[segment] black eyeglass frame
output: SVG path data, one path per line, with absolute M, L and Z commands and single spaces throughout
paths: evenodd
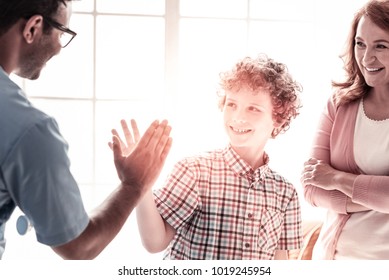
M 63 46 L 61 47 L 64 48 L 71 43 L 70 42 L 74 39 L 74 37 L 78 34 L 65 26 L 52 19 L 47 17 L 43 17 L 44 21 L 52 27 L 57 29 L 68 34 L 72 36 L 70 40 Z

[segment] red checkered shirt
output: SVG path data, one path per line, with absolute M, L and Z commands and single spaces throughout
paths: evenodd
M 172 226 L 176 229 L 176 234 L 165 252 L 164 259 L 258 259 L 269 260 L 274 259 L 275 250 L 289 250 L 301 248 L 302 240 L 300 206 L 297 192 L 291 183 L 268 167 L 268 162 L 254 171 L 230 146 L 223 150 L 218 150 L 196 157 L 187 158 L 177 163 L 168 178 L 164 187 L 154 191 L 155 202 L 162 217 Z

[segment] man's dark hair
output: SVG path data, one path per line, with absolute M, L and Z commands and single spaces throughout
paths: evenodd
M 57 13 L 59 5 L 63 3 L 66 7 L 66 3 L 73 0 L 0 0 L 0 36 L 7 32 L 10 27 L 15 24 L 18 20 L 22 18 L 27 19 L 35 15 L 40 15 L 51 18 Z

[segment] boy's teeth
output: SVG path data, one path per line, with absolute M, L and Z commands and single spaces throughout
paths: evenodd
M 236 132 L 243 133 L 248 131 L 250 130 L 241 129 L 231 128 Z

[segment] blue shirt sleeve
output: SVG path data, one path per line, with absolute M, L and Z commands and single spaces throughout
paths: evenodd
M 49 246 L 56 246 L 67 243 L 81 234 L 89 223 L 89 218 L 84 208 L 79 188 L 70 171 L 70 163 L 67 153 L 68 145 L 60 133 L 56 122 L 53 118 L 47 117 L 29 128 L 13 147 L 4 165 L 4 178 L 7 183 L 10 194 L 17 205 L 31 221 L 34 227 L 38 241 Z

